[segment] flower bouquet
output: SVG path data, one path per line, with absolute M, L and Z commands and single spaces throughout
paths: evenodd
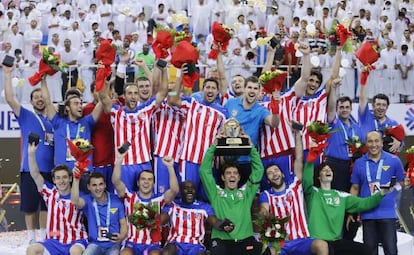
M 64 68 L 68 66 L 67 65 L 61 61 L 61 58 L 59 54 L 50 53 L 47 49 L 44 49 L 42 53 L 42 58 L 40 59 L 38 71 L 35 74 L 28 78 L 30 84 L 33 86 L 37 85 L 46 74 L 49 75 L 54 75 L 57 71 L 65 72 Z
M 266 217 L 260 214 L 259 214 L 254 222 L 258 229 L 261 237 L 262 245 L 262 254 L 269 245 L 270 245 L 276 250 L 276 254 L 280 254 L 281 247 L 285 246 L 284 245 L 284 241 L 287 235 L 285 224 L 290 220 L 290 217 L 281 218 L 277 218 L 273 215 Z
M 341 46 L 343 51 L 348 53 L 353 52 L 353 47 L 351 41 L 352 34 L 344 25 L 334 21 L 332 24 L 331 28 L 328 33 L 328 39 L 330 43 L 330 51 L 334 51 L 336 50 L 336 46 Z
M 192 88 L 194 86 L 194 82 L 199 79 L 199 75 L 196 69 L 195 65 L 197 62 L 199 57 L 199 53 L 197 49 L 191 43 L 186 40 L 181 40 L 177 45 L 172 55 L 171 64 L 180 70 L 183 64 L 187 64 L 187 72 L 182 74 L 182 81 L 184 87 Z
M 263 91 L 268 94 L 272 94 L 272 92 L 276 90 L 281 91 L 282 87 L 283 84 L 288 74 L 287 72 L 279 70 L 275 69 L 277 70 L 271 71 L 267 71 L 259 76 L 259 81 L 262 85 L 263 87 Z
M 391 127 L 386 127 L 383 131 L 383 149 L 388 152 L 390 152 L 389 150 L 391 146 L 390 143 L 392 143 L 394 138 L 401 142 L 402 141 L 403 141 L 405 137 L 405 133 L 404 128 L 400 123 L 399 125 Z
M 405 151 L 405 155 L 408 165 L 406 175 L 410 182 L 410 186 L 413 187 L 414 187 L 414 145 L 413 145 Z
M 91 154 L 93 151 L 93 147 L 89 142 L 88 140 L 80 138 L 77 138 L 72 141 L 68 138 L 66 138 L 67 143 L 69 147 L 70 153 L 77 162 L 76 165 L 79 170 L 80 170 L 78 175 L 77 173 L 74 177 L 77 179 L 80 179 L 80 177 L 83 173 L 87 171 L 87 167 L 92 162 L 88 158 Z
M 374 41 L 376 42 L 365 41 L 361 46 L 356 52 L 355 55 L 357 59 L 361 62 L 363 66 L 361 75 L 360 80 L 361 86 L 362 86 L 366 85 L 368 77 L 369 74 L 371 70 L 375 70 L 375 66 L 373 66 L 373 62 L 374 63 L 378 60 L 379 56 L 378 51 L 378 42 Z
M 227 48 L 229 44 L 229 42 L 233 35 L 233 30 L 225 25 L 217 22 L 214 22 L 211 29 L 212 29 L 213 41 L 213 46 L 208 56 L 211 59 L 217 59 L 217 57 L 220 51 L 227 51 Z
M 367 148 L 364 142 L 361 141 L 358 136 L 353 136 L 352 138 L 347 140 L 346 142 L 348 146 L 349 150 L 352 155 L 352 159 L 355 160 L 361 157 L 367 152 Z
M 96 83 L 96 87 L 95 87 L 97 92 L 101 91 L 104 87 L 104 83 L 106 78 L 110 77 L 112 70 L 111 71 L 111 66 L 115 59 L 117 49 L 111 44 L 111 40 L 109 39 L 101 39 L 99 46 L 96 51 L 95 55 L 95 59 L 98 64 L 99 64 L 98 68 L 96 72 L 96 80 L 95 85 Z
M 192 36 L 189 32 L 185 31 L 178 31 L 175 33 L 174 40 L 175 44 L 177 44 L 182 41 L 184 41 L 182 40 L 189 42 L 190 44 L 192 40 Z
M 166 58 L 170 55 L 169 54 L 168 50 L 174 45 L 174 38 L 176 31 L 161 27 L 157 27 L 156 30 L 156 39 L 153 41 L 152 46 L 153 51 L 155 55 L 156 59 L 162 59 Z
M 322 151 L 326 148 L 328 144 L 326 141 L 331 135 L 331 133 L 336 132 L 336 130 L 330 130 L 329 125 L 318 120 L 319 121 L 314 121 L 308 126 L 307 127 L 307 131 L 309 135 L 314 141 L 316 144 L 316 146 L 310 148 L 308 153 L 307 160 L 309 162 L 314 162 L 318 158 Z
M 138 231 L 145 229 L 148 229 L 150 232 L 151 239 L 153 243 L 161 242 L 161 229 L 160 224 L 161 220 L 159 212 L 159 208 L 157 203 L 150 203 L 146 205 L 142 204 L 143 203 L 139 203 L 134 205 L 134 210 L 128 217 L 129 223 L 135 226 Z

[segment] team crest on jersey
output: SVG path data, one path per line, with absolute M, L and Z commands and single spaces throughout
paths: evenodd
M 243 199 L 243 193 L 240 191 L 239 190 L 236 194 L 236 195 L 239 199 Z
M 238 114 L 236 113 L 238 113 L 237 110 L 232 110 L 231 114 L 233 118 L 234 117 Z
M 385 172 L 386 171 L 391 167 L 389 166 L 382 166 L 382 168 Z
M 223 197 L 227 197 L 227 195 L 223 190 L 219 190 L 218 192 L 218 196 Z
M 111 214 L 115 214 L 117 212 L 118 208 L 110 208 L 110 210 Z
M 335 197 L 334 200 L 334 205 L 339 205 L 340 203 L 340 198 L 339 197 Z
M 140 113 L 138 116 L 138 118 L 143 119 L 141 120 L 145 119 L 145 114 L 144 113 Z

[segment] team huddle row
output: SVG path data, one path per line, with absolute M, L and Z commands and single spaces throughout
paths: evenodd
M 374 98 L 373 112 L 369 111 L 366 96 L 360 98 L 359 123 L 350 118 L 351 101 L 343 98 L 337 100 L 335 90 L 340 84 L 339 74 L 340 46 L 337 50 L 336 60 L 326 87 L 321 88 L 322 74 L 311 70 L 309 57 L 310 49 L 305 42 L 298 46 L 303 55 L 302 75 L 293 88 L 282 93 L 274 91 L 260 102 L 261 85 L 256 77 L 232 77 L 232 89 L 227 89 L 220 54 L 217 61 L 217 72 L 204 81 L 203 92 L 190 98 L 181 96 L 181 77 L 174 84 L 168 85 L 167 69 L 155 66 L 151 78 L 139 78 L 136 83 L 124 85 L 123 104 L 113 102 L 110 96 L 110 84 L 96 94 L 96 101 L 84 107 L 80 96 L 76 93 L 67 95 L 63 114 L 58 114 L 50 99 L 47 82 L 42 80 L 40 89 L 34 91 L 31 98 L 35 113 L 28 111 L 13 99 L 11 84 L 11 69 L 5 67 L 5 95 L 21 126 L 24 149 L 22 172 L 29 173 L 46 203 L 47 211 L 47 240 L 28 246 L 28 254 L 77 254 L 95 254 L 110 249 L 119 250 L 122 242 L 121 254 L 160 253 L 160 249 L 149 229 L 138 229 L 124 217 L 134 212 L 134 203 L 157 203 L 170 217 L 171 229 L 168 241 L 175 244 L 167 247 L 163 252 L 175 250 L 180 254 L 199 254 L 203 252 L 204 220 L 213 225 L 211 254 L 260 254 L 262 249 L 254 237 L 250 209 L 259 187 L 266 191 L 260 195 L 261 213 L 282 218 L 291 217 L 285 228 L 289 240 L 281 250 L 282 254 L 327 254 L 333 250 L 338 254 L 363 250 L 374 255 L 381 235 L 385 254 L 396 254 L 395 214 L 394 210 L 395 192 L 388 189 L 375 188 L 389 182 L 394 175 L 399 182 L 404 179 L 402 165 L 398 158 L 382 149 L 382 132 L 384 126 L 394 126 L 395 122 L 384 115 L 389 103 L 383 95 Z M 312 141 L 306 128 L 295 132 L 291 126 L 291 120 L 306 125 L 317 119 L 341 130 L 332 135 L 325 153 L 327 161 L 317 166 L 318 188 L 313 187 L 313 164 L 307 162 L 303 168 L 304 159 L 312 148 Z M 250 155 L 236 158 L 214 159 L 216 137 L 223 136 L 223 125 L 228 117 L 235 118 L 242 128 L 242 136 L 249 136 L 252 146 Z M 79 195 L 82 178 L 66 142 L 79 138 L 91 141 L 95 148 L 86 189 L 90 191 L 90 195 Z M 353 213 L 373 208 L 380 205 L 363 215 L 365 245 L 342 239 L 342 225 L 337 220 L 345 217 L 345 211 Z M 357 136 L 367 143 L 368 153 L 354 162 L 352 178 L 349 173 L 351 160 L 346 140 Z M 331 189 L 332 180 L 348 187 L 347 192 L 367 198 L 363 199 Z M 27 136 L 30 132 L 38 133 L 42 139 L 38 145 L 28 145 Z M 270 48 L 263 72 L 270 71 L 275 51 Z M 87 237 L 81 222 L 81 213 L 87 215 L 89 243 L 85 251 Z M 393 138 L 388 151 L 394 152 L 401 148 L 402 141 Z M 121 147 L 127 141 L 131 147 L 124 153 L 115 153 L 115 148 Z M 308 206 L 309 226 L 303 210 L 303 192 Z M 147 96 L 148 84 L 157 89 L 154 97 Z M 179 191 L 177 183 L 181 183 L 181 200 L 173 201 Z M 264 253 L 274 254 L 276 247 L 265 247 Z M 211 205 L 195 200 L 196 197 L 210 201 Z M 45 184 L 45 179 L 54 183 L 54 187 Z M 117 197 L 105 189 L 116 190 Z M 71 172 L 73 168 L 73 183 L 71 188 Z M 49 169 L 53 170 L 48 180 Z M 22 204 L 25 197 L 22 189 Z M 89 109 L 90 115 L 83 115 Z M 184 67 L 182 75 L 187 75 Z M 361 96 L 366 88 L 361 88 Z

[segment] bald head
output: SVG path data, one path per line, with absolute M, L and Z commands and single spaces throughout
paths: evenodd
M 381 133 L 377 131 L 372 131 L 368 133 L 366 137 L 366 145 L 368 149 L 369 156 L 370 158 L 380 156 L 383 146 L 383 141 Z

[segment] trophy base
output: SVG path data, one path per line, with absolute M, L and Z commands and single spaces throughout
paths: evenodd
M 222 138 L 218 139 L 218 143 L 216 147 L 215 154 L 216 156 L 239 155 L 249 155 L 252 147 L 249 143 L 249 139 L 244 137 L 232 137 L 230 138 Z

